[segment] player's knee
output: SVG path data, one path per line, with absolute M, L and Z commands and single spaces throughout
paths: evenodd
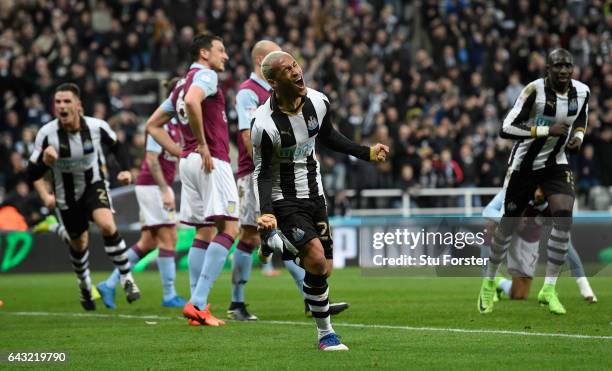
M 151 240 L 148 239 L 144 240 L 139 240 L 136 245 L 139 246 L 140 249 L 144 251 L 149 251 L 153 250 L 156 246 L 156 244 L 154 240 Z
M 158 237 L 158 241 L 157 245 L 161 248 L 174 251 L 177 243 L 178 237 L 177 239 L 176 233 L 167 233 Z
M 87 247 L 87 244 L 85 239 L 81 238 L 75 240 L 71 240 L 70 245 L 72 250 L 79 252 L 80 252 L 84 251 Z
M 233 221 L 226 221 L 224 224 L 222 232 L 234 238 L 238 235 L 239 231 L 239 227 L 237 222 Z
M 88 244 L 88 233 L 84 231 L 81 235 L 71 239 L 70 244 L 71 248 L 75 251 L 81 252 L 85 250 L 87 248 Z
M 306 266 L 306 270 L 311 273 L 317 275 L 327 275 L 327 265 L 326 260 L 323 254 L 321 253 L 311 251 L 308 256 L 308 265 Z
M 244 228 L 242 232 L 242 234 L 240 240 L 246 244 L 253 246 L 257 246 L 260 245 L 261 241 L 260 235 L 258 231 L 254 228 Z
M 115 225 L 112 221 L 107 221 L 109 222 L 104 221 L 106 222 L 102 222 L 98 225 L 100 229 L 102 234 L 105 236 L 112 236 L 117 230 L 116 226 Z

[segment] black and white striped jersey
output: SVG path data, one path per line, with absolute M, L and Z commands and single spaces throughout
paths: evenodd
M 581 131 L 582 136 L 586 129 L 588 113 L 588 103 L 590 92 L 588 86 L 578 80 L 571 80 L 571 85 L 566 95 L 557 94 L 549 85 L 546 79 L 538 79 L 528 84 L 523 90 L 504 120 L 500 135 L 503 138 L 516 139 L 517 141 L 512 149 L 509 164 L 510 170 L 535 170 L 550 166 L 568 163 L 565 151 L 565 147 L 571 136 Z M 550 126 L 557 123 L 564 123 L 570 126 L 570 135 L 558 137 L 547 136 L 539 137 L 537 127 Z
M 103 151 L 102 144 L 107 145 L 112 149 L 117 147 L 117 138 L 115 133 L 105 121 L 90 117 L 81 117 L 80 130 L 73 133 L 65 131 L 57 119 L 46 124 L 38 131 L 35 142 L 35 148 L 30 158 L 31 167 L 47 168 L 42 162 L 43 152 L 48 146 L 52 146 L 58 152 L 58 158 L 51 167 L 57 206 L 64 211 L 81 198 L 89 185 L 105 180 L 104 169 L 106 161 Z M 37 176 L 33 176 L 34 180 L 41 177 L 44 172 L 37 171 Z
M 256 192 L 259 196 L 261 214 L 273 213 L 272 202 L 285 199 L 300 199 L 315 198 L 324 194 L 321 180 L 320 167 L 315 155 L 315 139 L 335 151 L 346 153 L 367 161 L 370 157 L 370 149 L 350 141 L 334 129 L 332 124 L 329 100 L 324 94 L 309 88 L 303 102 L 301 112 L 293 115 L 282 112 L 278 106 L 275 93 L 257 109 L 252 120 L 251 136 L 253 144 L 255 169 L 253 175 Z

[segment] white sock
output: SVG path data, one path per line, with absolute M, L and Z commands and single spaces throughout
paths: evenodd
M 512 280 L 506 279 L 504 277 L 504 279 L 500 281 L 499 286 L 504 292 L 507 296 L 510 296 L 512 284 Z
M 544 283 L 546 284 L 550 284 L 554 286 L 556 285 L 557 279 L 559 277 L 555 276 L 546 276 L 545 279 Z
M 581 294 L 584 298 L 590 297 L 594 297 L 595 296 L 586 277 L 579 277 L 575 279 L 577 283 Z

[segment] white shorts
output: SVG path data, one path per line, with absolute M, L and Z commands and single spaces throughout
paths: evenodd
M 196 153 L 190 153 L 187 158 L 182 158 L 179 164 L 181 183 L 182 181 L 180 210 L 181 214 L 181 223 L 189 225 L 200 226 L 213 224 L 217 220 L 238 220 L 239 199 L 235 181 L 230 163 L 213 158 L 214 170 L 208 174 L 202 168 L 201 156 Z
M 239 214 L 239 218 L 241 226 L 250 226 L 257 227 L 257 219 L 260 215 L 258 198 L 255 192 L 252 174 L 245 175 L 237 180 L 240 207 Z
M 513 276 L 528 277 L 534 277 L 539 255 L 539 247 L 540 241 L 528 242 L 516 235 L 513 239 L 512 243 L 508 250 L 507 259 L 508 272 Z
M 152 228 L 162 226 L 174 226 L 176 223 L 176 216 L 174 210 L 166 210 L 163 206 L 161 190 L 158 185 L 138 185 L 134 188 L 140 211 L 140 222 L 143 229 Z

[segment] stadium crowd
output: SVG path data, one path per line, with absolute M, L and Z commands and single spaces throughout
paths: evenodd
M 81 85 L 85 114 L 108 120 L 123 141 L 128 143 L 135 172 L 144 151 L 143 122 L 147 119 L 136 114 L 120 83 L 112 77 L 115 71 L 162 71 L 181 76 L 189 65 L 189 46 L 194 34 L 206 29 L 222 36 L 230 58 L 226 72 L 220 75 L 226 95 L 228 117 L 234 128 L 237 118 L 234 108 L 237 85 L 251 72 L 249 52 L 258 39 L 269 38 L 294 55 L 304 67 L 308 86 L 325 92 L 335 105 L 337 127 L 349 138 L 364 143 L 382 142 L 391 148 L 391 162 L 376 164 L 362 162 L 321 149 L 319 153 L 327 191 L 349 188 L 489 187 L 502 185 L 512 142 L 498 138 L 500 124 L 525 84 L 544 75 L 547 51 L 555 47 L 565 47 L 574 54 L 575 78 L 589 84 L 591 91 L 588 131 L 580 154 L 572 158 L 579 193 L 587 194 L 594 185 L 612 186 L 612 8 L 604 0 L 566 0 L 557 2 L 494 0 L 426 0 L 406 2 L 399 0 L 298 0 L 204 0 L 91 0 L 5 0 L 0 3 L 0 194 L 4 201 L 19 205 L 31 223 L 36 219 L 38 202 L 25 178 L 26 161 L 31 153 L 36 129 L 52 118 L 52 91 L 60 82 L 71 81 Z

